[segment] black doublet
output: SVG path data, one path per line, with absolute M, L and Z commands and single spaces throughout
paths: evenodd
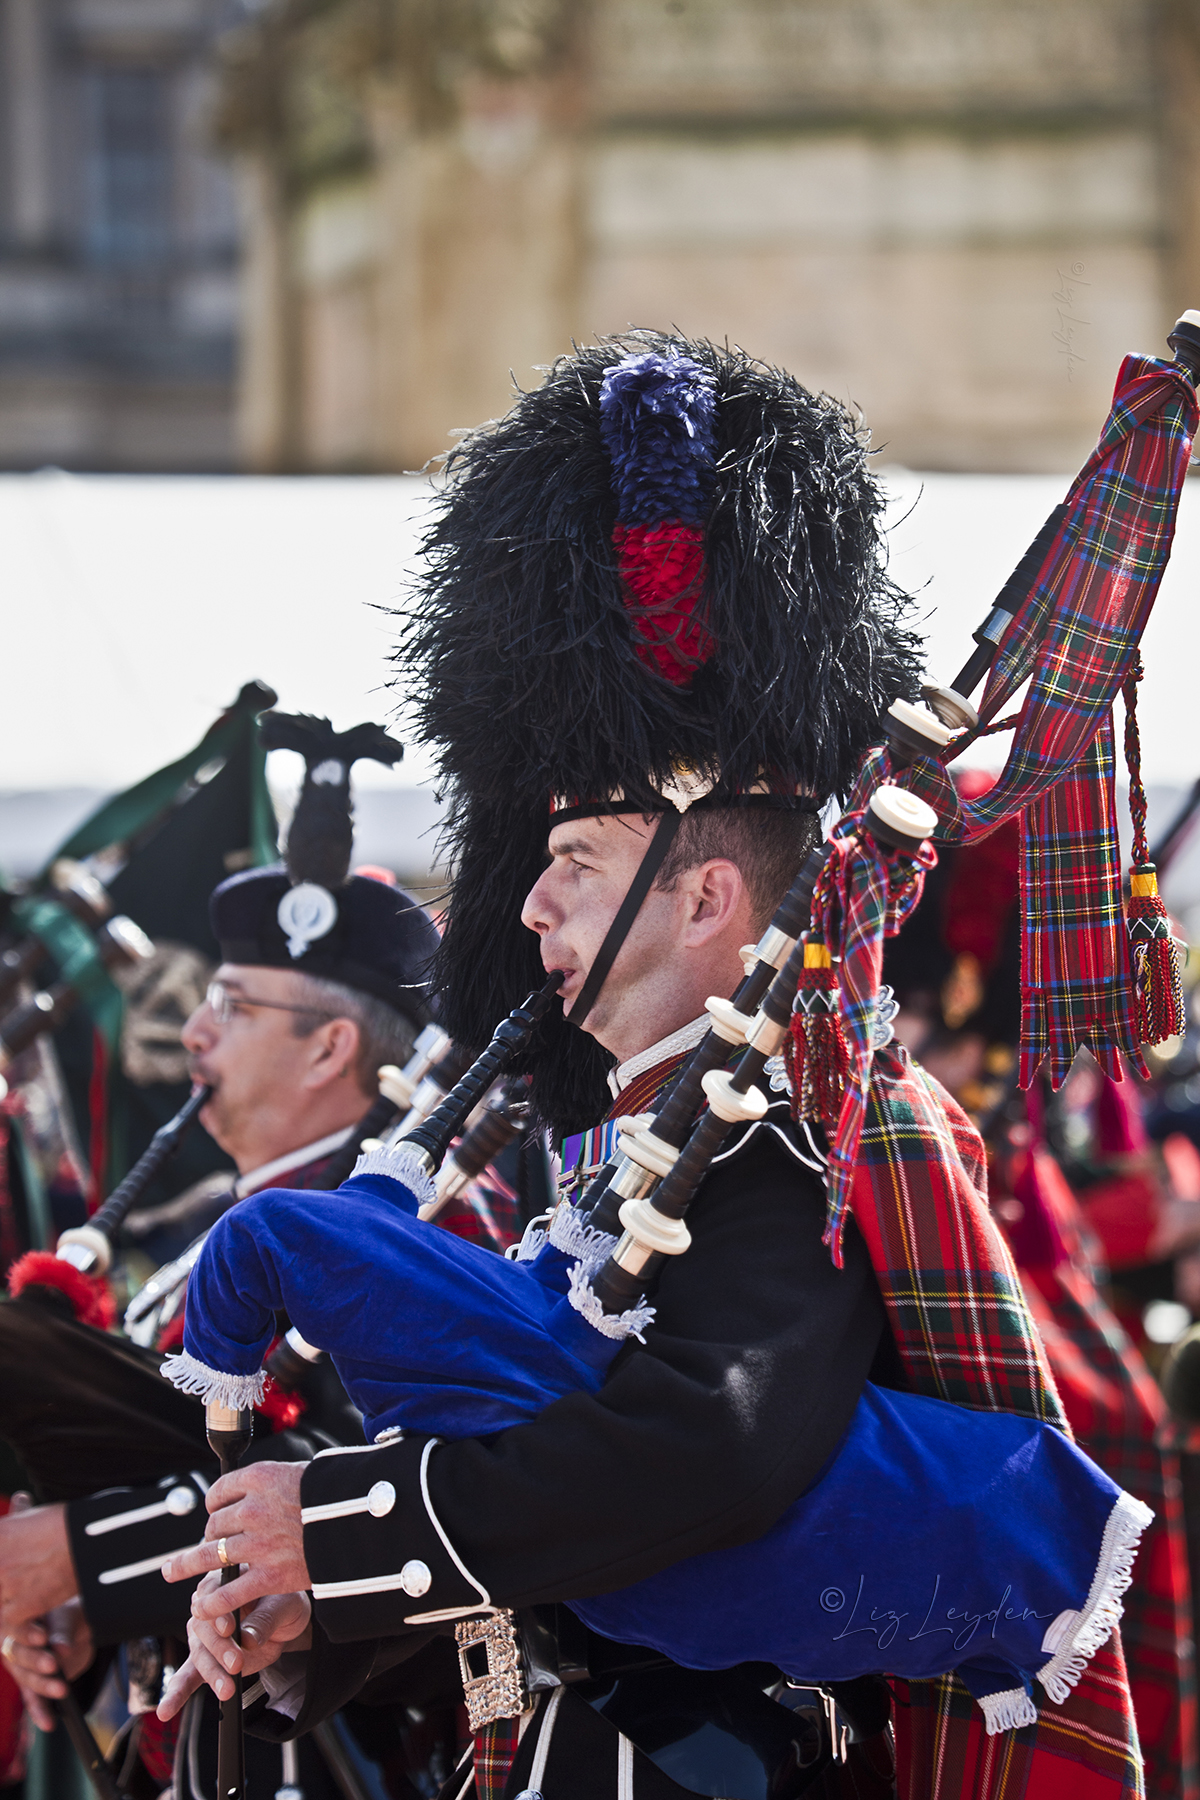
M 565 1395 L 531 1422 L 485 1438 L 443 1443 L 417 1436 L 367 1451 L 331 1452 L 316 1459 L 302 1477 L 306 1557 L 314 1585 L 316 1630 L 303 1707 L 295 1724 L 261 1711 L 255 1728 L 270 1736 L 306 1730 L 356 1692 L 367 1702 L 400 1700 L 428 1656 L 429 1639 L 453 1628 L 427 1615 L 468 1616 L 485 1605 L 520 1607 L 611 1592 L 693 1554 L 758 1538 L 817 1479 L 842 1438 L 887 1330 L 882 1302 L 865 1247 L 851 1224 L 840 1272 L 821 1243 L 826 1194 L 783 1101 L 776 1100 L 764 1124 L 751 1131 L 712 1169 L 688 1215 L 693 1247 L 667 1265 L 652 1297 L 658 1313 L 644 1344 L 624 1348 L 599 1393 Z M 429 1588 L 416 1594 L 404 1572 L 416 1562 L 429 1570 Z M 362 1503 L 374 1487 L 374 1510 Z

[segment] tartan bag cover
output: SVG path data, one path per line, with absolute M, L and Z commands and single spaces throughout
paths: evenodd
M 1121 1080 L 1120 1050 L 1144 1073 L 1134 1027 L 1128 942 L 1121 909 L 1119 856 L 1114 816 L 1112 705 L 1131 668 L 1170 551 L 1178 502 L 1199 414 L 1195 390 L 1176 364 L 1130 355 L 1121 365 L 1111 410 L 1096 449 L 1069 491 L 1062 520 L 1031 591 L 1000 644 L 980 709 L 980 728 L 990 725 L 1027 677 L 1031 682 L 1005 768 L 993 787 L 977 801 L 961 802 L 941 759 L 925 756 L 895 778 L 935 806 L 942 841 L 970 842 L 1023 813 L 1021 872 L 1023 1000 L 1021 1082 L 1024 1087 L 1046 1057 L 1053 1085 L 1061 1084 L 1080 1045 L 1089 1048 L 1112 1079 Z M 960 753 L 973 733 L 948 745 L 946 759 Z M 885 753 L 875 753 L 872 786 L 879 779 Z

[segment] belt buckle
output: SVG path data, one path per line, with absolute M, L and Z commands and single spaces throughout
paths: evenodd
M 490 1616 L 460 1621 L 454 1626 L 470 1732 L 475 1735 L 484 1727 L 500 1720 L 519 1716 L 528 1705 L 515 1625 L 515 1613 L 510 1609 L 501 1609 Z

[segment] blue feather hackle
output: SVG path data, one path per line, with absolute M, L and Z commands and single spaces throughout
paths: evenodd
M 627 356 L 607 371 L 600 389 L 601 435 L 613 466 L 614 487 L 619 501 L 618 520 L 623 525 L 648 525 L 670 520 L 702 526 L 710 509 L 715 481 L 715 385 L 712 375 L 686 356 L 650 353 Z

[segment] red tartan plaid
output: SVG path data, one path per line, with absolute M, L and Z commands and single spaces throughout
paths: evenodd
M 606 1121 L 650 1110 L 657 1099 L 673 1081 L 692 1054 L 686 1050 L 673 1055 L 635 1076 L 612 1102 L 605 1116 Z
M 1088 1221 L 1056 1163 L 1046 1152 L 1038 1152 L 1039 1185 L 1068 1256 L 1058 1267 L 1022 1271 L 1023 1283 L 1073 1430 L 1082 1446 L 1120 1485 L 1151 1508 L 1156 1516 L 1143 1539 L 1125 1604 L 1122 1632 L 1134 1709 L 1144 1755 L 1146 1791 L 1151 1800 L 1196 1800 L 1200 1787 L 1196 1758 L 1196 1678 L 1191 1623 L 1191 1598 L 1177 1453 L 1159 1447 L 1159 1433 L 1167 1418 L 1163 1397 L 1143 1359 L 1097 1290 L 1086 1245 Z
M 502 1800 L 519 1742 L 519 1718 L 498 1720 L 483 1728 L 475 1737 L 472 1767 L 474 1774 L 473 1800 Z
M 462 1195 L 447 1205 L 437 1218 L 438 1225 L 455 1235 L 502 1253 L 521 1237 L 522 1227 L 518 1197 L 515 1191 L 489 1164 L 481 1175 L 471 1182 Z
M 1025 815 L 1022 865 L 1023 963 L 1022 1085 L 1046 1057 L 1054 1086 L 1063 1081 L 1078 1047 L 1086 1044 L 1114 1079 L 1121 1079 L 1118 1048 L 1141 1067 L 1131 1002 L 1128 947 L 1121 914 L 1119 861 L 1113 815 L 1111 708 L 1131 668 L 1170 551 L 1179 496 L 1197 423 L 1197 394 L 1179 367 L 1158 359 L 1130 356 L 1122 364 L 1111 410 L 1096 450 L 1069 490 L 1064 518 L 992 667 L 981 709 L 981 727 L 993 722 L 1026 679 L 1032 677 L 1005 769 L 988 794 L 961 803 L 941 760 L 924 757 L 898 778 L 936 807 L 942 840 L 970 843 L 1009 818 Z M 885 763 L 880 756 L 869 773 L 872 786 Z M 947 757 L 963 750 L 969 737 L 952 742 Z
M 1036 1417 L 1067 1430 L 1065 1415 L 1013 1262 L 987 1207 L 985 1154 L 977 1131 L 950 1096 L 895 1044 L 876 1053 L 850 1208 L 867 1244 L 906 1375 L 914 1391 L 972 1406 Z M 955 1678 L 896 1685 L 895 1723 L 900 1800 L 1113 1800 L 1131 1800 L 1144 1794 L 1136 1729 L 1119 1633 L 1093 1659 L 1063 1707 L 1039 1697 L 1038 1724 L 989 1739 L 969 1693 Z

